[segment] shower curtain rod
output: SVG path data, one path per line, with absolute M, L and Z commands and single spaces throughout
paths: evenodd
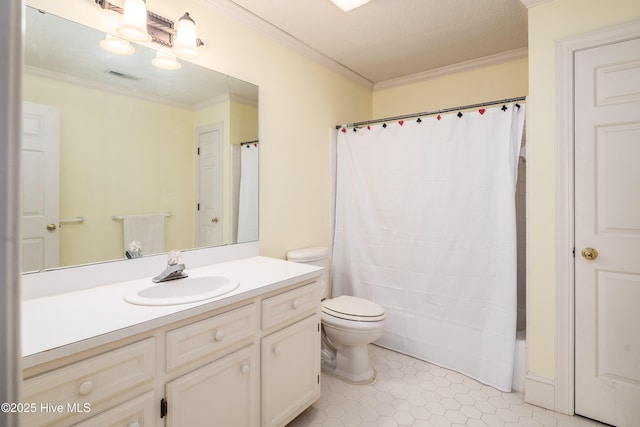
M 455 107 L 451 108 L 447 108 L 435 111 L 415 113 L 404 115 L 371 120 L 341 125 L 336 125 L 336 129 L 340 129 L 344 127 L 349 128 L 362 126 L 377 123 L 400 120 L 445 113 L 455 111 L 464 110 L 492 105 L 503 104 L 514 102 L 522 101 L 526 100 L 526 96 L 525 96 L 492 101 Z
M 252 144 L 259 143 L 259 140 L 255 140 L 251 141 L 241 142 L 240 145 Z

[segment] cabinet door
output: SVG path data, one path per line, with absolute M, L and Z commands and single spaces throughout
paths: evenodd
M 319 317 L 314 315 L 270 335 L 262 339 L 262 426 L 283 426 L 309 406 L 320 396 L 320 338 Z
M 166 384 L 167 414 L 166 427 L 229 426 L 257 426 L 259 422 L 259 374 L 258 353 L 256 345 L 250 345 Z

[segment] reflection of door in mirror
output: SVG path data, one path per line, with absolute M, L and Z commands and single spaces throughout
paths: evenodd
M 33 103 L 23 102 L 23 136 L 22 195 L 23 271 L 38 271 L 59 266 L 59 261 L 59 110 L 55 107 Z
M 198 247 L 207 246 L 215 246 L 223 244 L 222 235 L 223 218 L 222 205 L 222 169 L 221 165 L 223 133 L 222 123 L 196 128 L 197 160 L 197 178 L 196 182 L 197 194 L 196 225 L 197 223 L 195 240 Z

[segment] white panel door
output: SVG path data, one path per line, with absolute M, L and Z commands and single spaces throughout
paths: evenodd
M 59 263 L 59 113 L 56 107 L 24 102 L 23 107 L 22 175 L 22 229 L 23 271 L 38 271 L 48 268 L 58 267 Z
M 198 150 L 197 157 L 197 177 L 196 181 L 197 195 L 196 226 L 196 246 L 214 246 L 222 244 L 222 228 L 223 224 L 222 199 L 222 153 L 223 131 L 222 125 L 214 125 L 196 129 L 196 138 Z
M 575 413 L 620 427 L 638 426 L 640 422 L 640 38 L 576 52 L 575 57 L 575 334 Z

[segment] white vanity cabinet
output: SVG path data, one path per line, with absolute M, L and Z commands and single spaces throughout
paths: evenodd
M 317 279 L 309 279 L 253 293 L 245 298 L 188 316 L 179 317 L 143 332 L 123 337 L 120 331 L 118 339 L 74 352 L 65 352 L 65 356 L 28 367 L 25 372 L 21 402 L 38 402 L 37 410 L 21 415 L 21 426 L 30 427 L 50 426 L 113 427 L 157 427 L 240 426 L 244 427 L 283 426 L 312 404 L 320 395 L 320 316 L 319 285 Z
M 263 309 L 262 314 L 263 332 L 272 332 L 263 336 L 261 344 L 262 383 L 261 389 L 262 399 L 262 427 L 283 426 L 291 420 L 320 397 L 320 336 L 319 295 L 318 283 L 314 282 L 305 286 L 265 299 L 262 304 Z

